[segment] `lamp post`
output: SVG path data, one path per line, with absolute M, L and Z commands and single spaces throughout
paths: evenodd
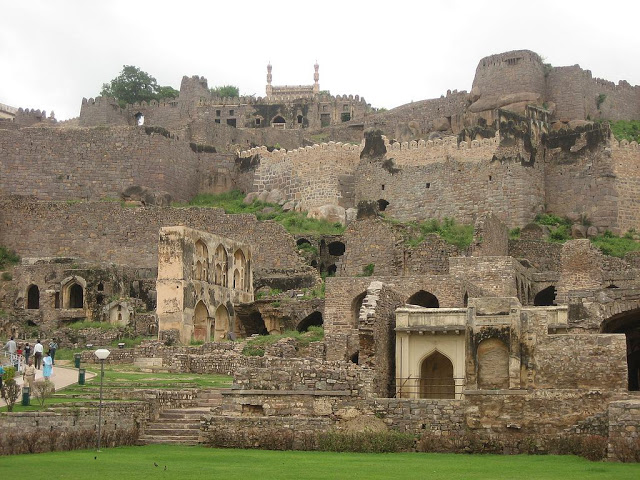
M 97 451 L 100 452 L 101 436 L 101 418 L 102 402 L 103 388 L 104 366 L 104 362 L 109 355 L 110 351 L 106 349 L 99 349 L 94 352 L 96 357 L 100 360 L 101 364 L 100 383 L 99 411 L 98 426 L 97 447 Z

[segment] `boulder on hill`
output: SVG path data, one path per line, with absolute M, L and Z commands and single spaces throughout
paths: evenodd
M 307 216 L 309 218 L 317 219 L 321 220 L 325 220 L 331 223 L 340 223 L 345 226 L 346 222 L 346 212 L 344 208 L 337 205 L 329 204 L 318 207 L 313 208 L 308 211 Z
M 469 111 L 476 113 L 487 110 L 492 110 L 516 104 L 535 104 L 541 102 L 541 95 L 533 92 L 522 92 L 503 95 L 483 95 L 475 102 L 469 106 Z

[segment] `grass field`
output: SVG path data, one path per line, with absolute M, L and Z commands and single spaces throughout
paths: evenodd
M 525 479 L 529 480 L 556 479 L 568 480 L 613 479 L 620 480 L 640 478 L 640 464 L 625 464 L 594 462 L 571 456 L 518 456 L 431 454 L 414 453 L 392 454 L 362 454 L 288 451 L 280 452 L 257 450 L 212 449 L 204 447 L 155 445 L 142 447 L 125 447 L 106 449 L 99 453 L 89 450 L 0 457 L 0 474 L 3 478 L 17 475 L 25 478 L 72 479 L 178 479 L 182 480 L 207 478 L 240 479 L 361 479 L 428 479 L 432 480 L 505 479 Z

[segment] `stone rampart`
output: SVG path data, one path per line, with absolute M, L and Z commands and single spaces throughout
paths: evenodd
M 640 230 L 640 210 L 637 203 L 640 195 L 640 146 L 635 142 L 630 143 L 625 140 L 618 142 L 613 139 L 610 143 L 611 153 L 610 159 L 612 166 L 612 172 L 615 177 L 615 187 L 617 195 L 617 226 L 622 234 L 631 229 Z
M 154 191 L 168 192 L 175 200 L 189 200 L 198 193 L 201 165 L 200 156 L 192 151 L 187 143 L 168 138 L 156 133 L 146 133 L 144 127 L 112 128 L 98 128 L 87 129 L 68 129 L 32 128 L 16 131 L 0 130 L 0 151 L 4 152 L 0 166 L 0 189 L 3 194 L 32 195 L 42 200 L 63 200 L 113 198 L 118 199 L 123 190 L 132 185 L 144 186 Z M 201 154 L 206 159 L 209 154 Z
M 157 268 L 158 233 L 161 226 L 182 225 L 205 231 L 215 230 L 216 234 L 254 245 L 256 249 L 253 260 L 254 271 L 273 270 L 307 270 L 301 258 L 297 253 L 293 237 L 278 223 L 271 221 L 260 222 L 252 215 L 226 215 L 221 209 L 205 208 L 176 208 L 164 207 L 124 208 L 113 202 L 39 202 L 20 197 L 0 198 L 0 218 L 3 224 L 0 234 L 0 244 L 15 250 L 22 257 L 44 257 L 69 256 L 90 259 L 94 262 L 124 264 L 134 267 Z M 38 238 L 37 242 L 27 240 Z
M 481 59 L 477 67 L 473 83 L 473 87 L 478 89 L 482 95 L 490 94 L 498 96 L 523 92 L 530 92 L 544 95 L 546 89 L 545 82 L 545 74 L 543 62 L 540 56 L 532 51 L 524 50 L 516 50 L 493 55 Z

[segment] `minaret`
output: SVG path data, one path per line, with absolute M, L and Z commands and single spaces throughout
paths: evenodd
M 266 94 L 269 98 L 272 94 L 272 84 L 271 86 L 272 80 L 272 66 L 269 61 L 268 65 L 267 66 L 267 77 Z
M 319 93 L 319 66 L 316 59 L 316 62 L 314 66 L 315 73 L 314 74 L 314 80 L 313 91 L 314 95 Z

